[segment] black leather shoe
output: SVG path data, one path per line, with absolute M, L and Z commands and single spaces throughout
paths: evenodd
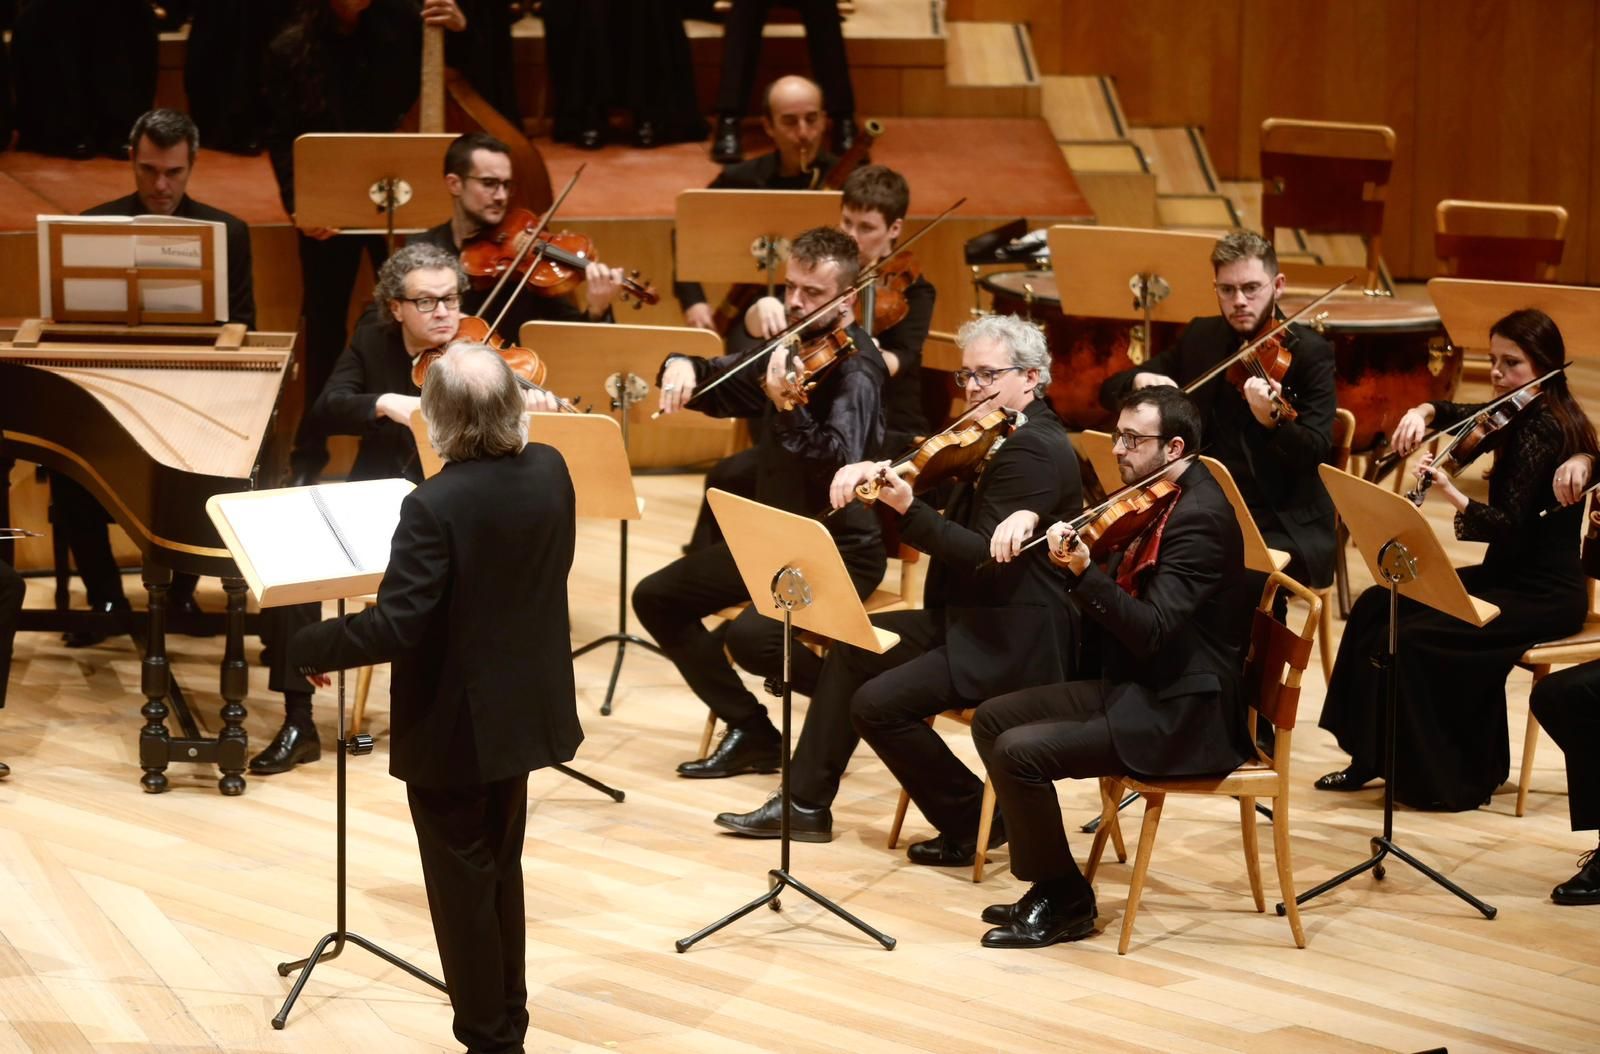
M 1021 901 L 1014 903 L 1003 903 L 990 905 L 984 908 L 980 916 L 982 921 L 993 926 L 1005 926 L 1011 924 Z
M 711 153 L 712 160 L 724 165 L 737 163 L 743 159 L 740 140 L 740 123 L 737 117 L 719 116 L 716 126 Z
M 1552 890 L 1551 898 L 1554 903 L 1565 905 L 1591 905 L 1600 904 L 1600 854 L 1595 850 L 1591 850 L 1579 858 L 1580 869 L 1574 876 Z
M 66 631 L 62 635 L 62 640 L 67 648 L 84 648 L 99 645 L 113 635 L 119 635 L 126 632 L 126 624 L 121 624 L 114 630 L 97 627 Z M 131 613 L 131 608 L 127 600 L 106 602 L 90 610 L 104 615 L 121 614 L 125 616 Z
M 781 763 L 781 737 L 769 730 L 753 731 L 741 728 L 735 728 L 727 731 L 712 754 L 708 757 L 680 764 L 676 770 L 681 777 L 699 779 L 722 778 L 749 773 L 772 773 L 778 771 Z
M 857 136 L 857 127 L 852 115 L 845 115 L 833 119 L 833 143 L 835 153 L 842 156 L 852 149 L 855 144 Z
M 976 854 L 976 836 L 969 841 L 957 841 L 949 836 L 942 834 L 934 838 L 908 846 L 907 857 L 912 863 L 929 866 L 960 867 L 973 865 Z M 988 848 L 992 849 L 1004 845 L 1007 839 L 1003 823 L 997 819 L 991 831 Z
M 1376 778 L 1378 774 L 1358 765 L 1353 764 L 1347 768 L 1326 774 L 1315 781 L 1314 788 L 1321 790 L 1344 792 L 1357 791 Z
M 1035 884 L 1014 907 L 1013 916 L 1009 923 L 990 930 L 981 939 L 982 946 L 992 948 L 1040 948 L 1064 941 L 1074 941 L 1089 936 L 1094 930 L 1097 913 L 1094 894 L 1091 890 L 1085 898 L 1063 903 L 1053 896 L 1042 891 L 1040 884 Z
M 636 147 L 648 149 L 656 146 L 658 142 L 658 134 L 653 122 L 646 120 L 640 120 L 635 123 L 633 135 L 633 142 Z
M 780 794 L 772 794 L 758 809 L 742 814 L 723 812 L 715 818 L 716 825 L 743 836 L 757 838 L 780 838 L 781 831 Z M 831 842 L 831 810 L 827 807 L 809 808 L 791 800 L 790 811 L 790 836 L 793 841 L 816 843 Z
M 320 757 L 320 741 L 315 727 L 284 722 L 270 745 L 249 761 L 249 772 L 254 775 L 277 774 L 290 771 L 297 765 L 317 761 Z

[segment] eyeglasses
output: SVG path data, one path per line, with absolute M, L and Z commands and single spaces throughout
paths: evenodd
M 458 294 L 451 294 L 441 297 L 428 296 L 414 297 L 401 297 L 400 299 L 412 304 L 418 312 L 425 315 L 432 314 L 441 303 L 451 311 L 459 308 L 462 297 Z
M 1026 368 L 1019 366 L 1001 368 L 981 367 L 974 369 L 961 368 L 955 371 L 953 377 L 957 386 L 964 389 L 972 379 L 977 379 L 980 388 L 986 388 L 993 384 L 996 378 L 1003 373 Z
M 1120 447 L 1129 450 L 1135 449 L 1144 441 L 1150 439 L 1165 440 L 1166 436 L 1159 434 L 1142 434 L 1124 430 L 1120 430 L 1113 433 L 1112 440 L 1113 449 Z
M 464 178 L 477 182 L 487 191 L 492 194 L 503 189 L 509 194 L 514 193 L 516 185 L 515 180 L 469 175 Z
M 1248 299 L 1252 299 L 1267 287 L 1268 283 L 1256 281 L 1238 285 L 1214 283 L 1214 287 L 1218 295 L 1225 300 L 1232 300 L 1236 294 L 1241 293 Z

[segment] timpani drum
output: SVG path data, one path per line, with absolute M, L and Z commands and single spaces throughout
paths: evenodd
M 1173 344 L 1181 324 L 1154 322 L 1154 348 L 1137 339 L 1138 321 L 1065 315 L 1062 311 L 1055 271 L 1025 271 L 994 273 L 981 279 L 981 285 L 992 294 L 994 312 L 1025 317 L 1043 326 L 1052 360 L 1048 397 L 1053 408 L 1070 430 L 1110 430 L 1115 416 L 1100 405 L 1099 394 L 1102 383 L 1112 375 L 1144 362 L 1150 355 Z
M 1464 351 L 1449 344 L 1437 310 L 1429 300 L 1416 301 L 1354 293 L 1338 295 L 1313 312 L 1313 316 L 1328 315 L 1311 324 L 1334 345 L 1338 405 L 1353 412 L 1356 422 L 1352 452 L 1366 453 L 1388 436 L 1405 410 L 1425 401 L 1452 398 L 1460 379 Z M 1313 300 L 1312 294 L 1286 293 L 1280 297 L 1279 308 L 1288 316 Z

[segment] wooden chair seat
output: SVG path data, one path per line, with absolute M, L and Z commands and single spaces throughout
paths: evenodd
M 1576 664 L 1600 659 L 1600 611 L 1596 608 L 1597 595 L 1596 582 L 1589 582 L 1590 610 L 1582 629 L 1566 638 L 1537 645 L 1527 649 L 1519 659 L 1517 665 L 1532 672 L 1534 687 L 1550 672 L 1552 666 Z M 1522 759 L 1519 775 L 1515 812 L 1518 817 L 1524 816 L 1538 744 L 1539 725 L 1530 705 L 1525 726 Z

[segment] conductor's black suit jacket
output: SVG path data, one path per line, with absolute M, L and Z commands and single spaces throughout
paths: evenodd
M 572 759 L 583 736 L 576 714 L 568 624 L 567 577 L 574 555 L 574 491 L 564 460 L 552 447 L 529 443 L 518 455 L 449 464 L 405 499 L 377 605 L 347 618 L 306 627 L 291 639 L 290 663 L 304 673 L 391 662 L 392 719 L 391 775 L 424 786 L 463 786 L 497 781 Z
M 1153 776 L 1184 776 L 1226 772 L 1253 755 L 1246 731 L 1240 672 L 1253 609 L 1235 588 L 1244 572 L 1242 537 L 1232 505 L 1204 465 L 1196 461 L 1177 480 L 1181 489 L 1159 543 L 1158 562 L 1143 580 L 1137 598 L 1120 587 L 1111 575 L 1093 564 L 1073 585 L 1070 595 L 1085 617 L 1102 630 L 1102 681 L 1106 712 L 1117 757 L 1132 772 Z

